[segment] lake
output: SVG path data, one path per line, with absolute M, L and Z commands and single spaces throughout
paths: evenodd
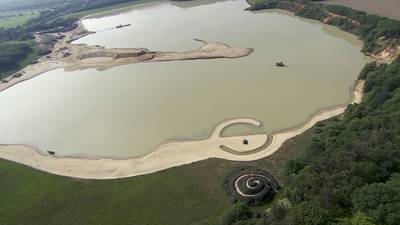
M 182 51 L 194 49 L 201 45 L 192 38 L 226 43 L 234 47 L 249 47 L 255 50 L 251 55 L 241 58 L 131 64 L 100 71 L 91 69 L 71 72 L 66 72 L 61 69 L 48 72 L 37 77 L 14 86 L 0 93 L 0 144 L 27 144 L 44 151 L 49 150 L 66 155 L 113 156 L 120 157 L 145 155 L 166 141 L 199 139 L 207 137 L 215 126 L 228 119 L 245 117 L 257 119 L 263 123 L 263 127 L 256 129 L 244 126 L 236 126 L 226 129 L 225 136 L 255 133 L 270 133 L 293 127 L 305 122 L 310 116 L 321 109 L 349 102 L 351 87 L 368 58 L 360 52 L 362 44 L 355 36 L 319 22 L 300 18 L 281 10 L 268 10 L 256 12 L 244 11 L 249 5 L 243 0 L 211 2 L 154 2 L 87 19 L 82 22 L 88 30 L 97 32 L 74 42 L 111 47 L 141 47 L 161 51 Z M 133 25 L 122 29 L 109 29 L 118 25 L 129 23 Z M 289 65 L 283 69 L 274 65 L 280 60 Z

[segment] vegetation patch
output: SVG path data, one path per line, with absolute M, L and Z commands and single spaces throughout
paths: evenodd
M 28 65 L 36 61 L 37 58 L 43 55 L 43 49 L 36 45 L 35 41 L 10 41 L 8 42 L 0 43 L 0 80 L 12 74 L 16 76 L 19 75 L 14 73 Z
M 9 28 L 13 27 L 22 26 L 28 21 L 38 16 L 37 14 L 22 14 L 24 15 L 20 15 L 9 17 L 4 17 L 0 18 L 0 27 L 5 28 Z

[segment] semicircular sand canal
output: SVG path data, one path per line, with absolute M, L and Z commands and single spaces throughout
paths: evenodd
M 359 51 L 362 43 L 357 38 L 338 29 L 308 20 L 304 20 L 282 11 L 269 11 L 254 13 L 242 10 L 247 6 L 245 1 L 225 1 L 209 5 L 190 7 L 182 10 L 178 4 L 157 3 L 105 18 L 93 18 L 82 21 L 88 30 L 98 30 L 106 20 L 109 27 L 127 21 L 132 22 L 132 27 L 95 33 L 73 41 L 73 47 L 82 49 L 66 57 L 64 61 L 46 61 L 41 72 L 57 68 L 65 68 L 69 71 L 53 70 L 0 93 L 0 104 L 4 107 L 0 112 L 0 144 L 28 144 L 43 152 L 54 151 L 58 155 L 70 155 L 86 157 L 145 157 L 162 146 L 172 147 L 170 151 L 162 151 L 163 158 L 167 158 L 166 154 L 174 154 L 172 148 L 176 146 L 170 143 L 204 140 L 218 124 L 231 118 L 255 118 L 266 126 L 252 126 L 249 130 L 232 127 L 226 130 L 228 136 L 238 136 L 237 143 L 222 145 L 234 150 L 237 145 L 243 145 L 234 155 L 218 147 L 210 152 L 197 148 L 193 150 L 199 157 L 186 159 L 183 155 L 193 155 L 193 151 L 182 152 L 184 160 L 171 159 L 157 168 L 141 168 L 131 174 L 151 171 L 209 157 L 218 157 L 241 160 L 242 153 L 252 152 L 252 159 L 266 155 L 254 147 L 266 143 L 276 147 L 279 140 L 271 135 L 266 141 L 266 135 L 302 124 L 312 115 L 323 108 L 349 103 L 349 89 L 367 59 Z M 193 49 L 212 56 L 216 46 L 227 46 L 221 43 L 229 43 L 234 49 L 245 50 L 243 58 L 159 62 L 157 61 L 175 60 Z M 140 57 L 149 57 L 139 62 L 145 61 L 150 63 L 131 64 L 133 57 L 118 57 L 127 47 Z M 243 136 L 261 134 L 257 140 L 249 139 L 245 146 Z M 202 47 L 194 40 L 194 36 L 209 41 Z M 275 68 L 275 62 L 284 61 L 288 66 L 284 68 Z M 164 18 L 162 27 L 154 14 Z M 119 172 L 108 176 L 126 175 L 130 172 Z M 102 49 L 106 51 L 106 55 L 95 55 Z M 118 66 L 112 67 L 109 62 L 118 62 Z M 72 62 L 80 56 L 86 59 Z M 228 57 L 222 48 L 221 56 Z M 255 51 L 248 55 L 250 50 L 251 46 Z M 221 11 L 229 12 L 221 15 Z

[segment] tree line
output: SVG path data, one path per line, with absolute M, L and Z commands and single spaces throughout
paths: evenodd
M 22 59 L 26 58 L 29 53 L 32 52 L 32 48 L 27 44 L 23 43 L 3 43 L 5 44 L 0 44 L 0 68 L 5 69 L 12 69 L 16 67 L 18 67 L 18 61 Z

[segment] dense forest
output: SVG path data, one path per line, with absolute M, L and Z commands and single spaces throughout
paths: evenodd
M 9 43 L 3 43 L 5 44 L 0 44 L 0 50 L 1 48 L 0 55 L 0 68 L 9 69 L 15 68 L 19 66 L 18 65 L 17 62 L 22 59 L 26 58 L 29 53 L 33 51 L 33 50 L 28 44 L 20 43 L 13 44 Z
M 272 208 L 262 215 L 252 212 L 251 208 L 243 205 L 235 205 L 214 224 L 222 225 L 234 224 L 281 225 L 329 225 L 333 224 L 350 225 L 400 225 L 400 57 L 391 64 L 378 65 L 374 63 L 367 64 L 360 74 L 360 78 L 366 79 L 364 102 L 358 105 L 350 105 L 343 116 L 319 123 L 315 129 L 311 143 L 302 157 L 289 161 L 286 167 L 287 182 L 283 194 L 283 199 L 289 200 L 290 204 L 277 203 Z

